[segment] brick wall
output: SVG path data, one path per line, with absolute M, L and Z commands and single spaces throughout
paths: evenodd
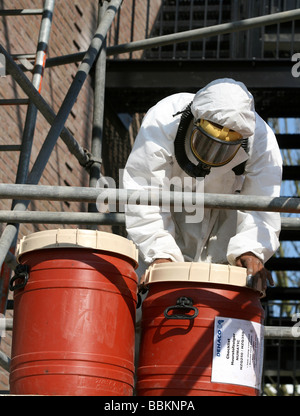
M 86 50 L 96 27 L 97 1 L 84 1 L 56 0 L 50 39 L 48 56 L 53 57 Z M 10 16 L 0 18 L 1 43 L 10 54 L 29 53 L 35 53 L 41 16 Z M 84 186 L 88 185 L 88 174 L 79 164 L 77 160 L 68 150 L 60 138 L 56 145 L 39 184 L 48 185 Z M 88 78 L 68 119 L 66 125 L 82 147 L 89 148 L 92 124 L 93 97 L 90 78 Z M 57 113 L 76 73 L 78 64 L 71 64 L 45 70 L 41 93 L 53 109 Z M 2 128 L 0 134 L 0 144 L 21 144 L 22 134 L 27 106 L 22 106 L 10 106 L 0 107 L 0 120 Z M 0 179 L 2 183 L 14 183 L 18 164 L 19 152 L 1 152 L 0 157 L 1 168 Z M 64 211 L 81 211 L 84 207 L 79 203 L 75 203 L 36 201 L 29 205 L 29 210 Z M 50 127 L 42 115 L 38 114 L 33 144 L 30 170 Z M 25 94 L 11 77 L 0 78 L 0 98 L 26 98 Z M 43 1 L 21 0 L 0 0 L 0 8 L 43 8 Z M 47 228 L 55 228 L 51 226 L 24 224 L 20 228 L 20 235 Z M 1 200 L 0 209 L 10 209 L 11 201 Z M 31 79 L 31 75 L 28 71 L 26 75 Z

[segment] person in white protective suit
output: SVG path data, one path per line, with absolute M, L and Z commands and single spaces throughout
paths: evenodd
M 243 83 L 230 79 L 217 79 L 195 93 L 178 93 L 163 99 L 150 109 L 145 116 L 124 170 L 123 185 L 125 189 L 152 190 L 161 189 L 169 191 L 170 179 L 177 177 L 184 183 L 184 178 L 193 178 L 193 184 L 189 190 L 182 186 L 182 190 L 195 191 L 197 181 L 202 180 L 204 193 L 253 195 L 274 197 L 279 196 L 282 176 L 282 160 L 276 139 L 271 129 L 255 111 L 253 97 Z M 268 212 L 224 210 L 205 208 L 200 221 L 187 221 L 188 211 L 176 212 L 171 209 L 167 212 L 158 206 L 150 205 L 128 206 L 125 217 L 128 236 L 136 244 L 145 267 L 155 263 L 172 261 L 225 263 L 247 268 L 248 275 L 252 275 L 253 288 L 264 291 L 269 283 L 274 285 L 270 272 L 265 269 L 264 264 L 279 247 L 280 213 Z

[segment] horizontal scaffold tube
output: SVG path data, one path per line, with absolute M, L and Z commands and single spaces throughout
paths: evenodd
M 0 223 L 21 223 L 44 224 L 78 224 L 111 225 L 125 225 L 125 214 L 118 212 L 114 213 L 108 212 L 109 213 L 71 212 L 31 211 L 16 211 L 2 210 L 0 213 Z M 281 230 L 300 230 L 300 218 L 283 218 L 281 220 Z
M 285 22 L 300 19 L 300 9 L 296 9 L 292 10 L 286 11 L 271 14 L 237 21 L 233 22 L 215 25 L 207 27 L 189 30 L 166 35 L 135 41 L 128 43 L 112 46 L 107 48 L 107 56 L 115 55 L 162 46 L 195 40 L 199 40 L 214 36 L 248 30 L 251 29 Z M 46 67 L 58 66 L 80 61 L 82 60 L 85 52 L 79 52 L 77 53 L 63 56 L 48 58 L 46 62 Z
M 247 19 L 202 28 L 179 32 L 172 34 L 146 39 L 118 45 L 107 48 L 107 55 L 112 55 L 140 50 L 177 43 L 195 40 L 199 40 L 204 38 L 257 28 L 262 26 L 266 26 L 285 22 L 300 19 L 300 8 L 295 9 Z
M 0 223 L 18 223 L 41 224 L 73 224 L 82 225 L 86 224 L 107 225 L 125 225 L 125 215 L 122 213 L 114 213 L 68 212 L 31 211 L 12 211 L 4 210 L 0 212 Z
M 153 205 L 166 206 L 168 203 L 170 207 L 182 205 L 186 207 L 201 207 L 221 209 L 236 209 L 250 211 L 263 211 L 287 213 L 300 213 L 300 198 L 288 197 L 271 197 L 246 195 L 208 194 L 203 194 L 192 192 L 164 191 L 131 190 L 108 188 L 69 187 L 59 186 L 8 184 L 0 184 L 0 198 L 4 199 L 33 200 L 69 201 L 84 202 L 97 202 L 139 205 Z
M 299 327 L 294 326 L 292 327 L 270 326 L 266 326 L 264 329 L 264 338 L 267 339 L 275 339 L 296 340 L 300 340 L 300 331 Z
M 265 326 L 264 329 L 264 335 L 265 339 L 282 339 L 299 340 L 300 338 L 300 329 L 297 327 L 293 327 L 273 326 Z M 12 330 L 13 328 L 13 319 L 11 318 L 7 318 L 4 320 L 5 324 L 3 329 L 8 330 Z

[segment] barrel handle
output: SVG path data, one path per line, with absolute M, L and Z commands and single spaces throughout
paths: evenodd
M 29 278 L 29 267 L 26 265 L 21 265 L 21 264 L 17 266 L 15 270 L 15 274 L 11 279 L 9 283 L 9 289 L 12 291 L 16 291 L 14 290 L 20 289 L 25 287 Z M 18 283 L 14 284 L 14 283 L 16 280 L 20 280 L 22 282 Z
M 165 318 L 170 319 L 186 319 L 191 320 L 197 317 L 199 312 L 197 308 L 193 306 L 193 301 L 191 298 L 185 297 L 181 297 L 176 300 L 176 305 L 168 307 L 165 309 L 164 314 Z M 177 309 L 180 313 L 184 309 L 189 311 L 193 309 L 194 313 L 195 314 L 191 315 L 181 313 L 169 315 L 169 312 L 173 310 L 176 311 Z

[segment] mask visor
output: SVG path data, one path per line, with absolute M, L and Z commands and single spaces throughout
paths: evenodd
M 191 137 L 191 148 L 194 155 L 199 161 L 204 163 L 212 167 L 222 166 L 226 164 L 231 161 L 241 146 L 242 140 L 228 141 L 221 140 L 214 137 L 204 132 L 201 128 L 197 126 L 192 132 Z

